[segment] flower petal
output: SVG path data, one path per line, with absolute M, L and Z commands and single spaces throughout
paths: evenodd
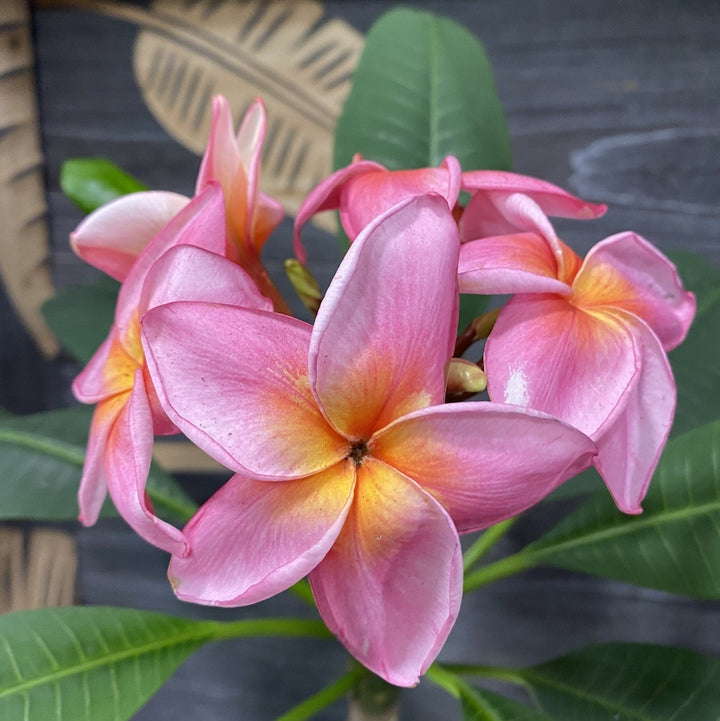
M 318 607 L 327 626 L 362 664 L 391 683 L 401 686 L 413 686 L 439 653 L 457 617 L 462 593 L 462 562 L 458 536 L 450 518 L 437 502 L 397 471 L 378 461 L 367 458 L 358 469 L 355 500 L 337 541 L 309 578 Z
M 228 193 L 232 183 L 239 171 L 242 175 L 244 185 L 245 174 L 235 134 L 231 110 L 227 99 L 221 95 L 216 95 L 212 101 L 213 115 L 209 137 L 196 182 L 195 195 L 201 194 L 212 181 L 219 183 Z
M 217 606 L 240 606 L 258 602 L 284 590 L 304 577 L 321 561 L 336 539 L 352 502 L 356 468 L 352 463 L 344 461 L 318 474 L 302 479 L 276 483 L 264 482 L 236 474 L 195 514 L 184 530 L 192 552 L 185 558 L 172 557 L 168 573 L 176 593 L 181 600 Z
M 150 269 L 146 277 L 139 306 L 140 312 L 170 302 L 184 300 L 208 301 L 272 311 L 272 303 L 260 293 L 252 278 L 239 266 L 224 257 L 193 246 L 183 245 L 172 248 L 159 259 Z
M 646 493 L 650 481 L 672 426 L 676 400 L 676 389 L 674 379 L 666 356 L 658 339 L 644 323 L 632 315 L 620 312 L 618 317 L 629 325 L 641 364 L 638 380 L 625 402 L 624 412 L 606 427 L 599 429 L 597 442 L 599 453 L 595 464 L 620 510 L 626 513 L 641 513 L 640 504 Z
M 225 216 L 222 192 L 219 186 L 213 183 L 200 195 L 196 197 L 157 234 L 139 257 L 122 286 L 118 298 L 115 316 L 115 323 L 121 335 L 125 334 L 136 316 L 146 276 L 153 264 L 172 247 L 184 244 L 193 245 L 223 256 L 225 249 Z
M 461 245 L 458 272 L 458 280 L 461 293 L 495 294 L 526 293 L 555 293 L 565 296 L 572 295 L 572 287 L 557 279 L 557 266 L 554 254 L 545 239 L 534 233 L 520 233 L 516 234 L 490 237 L 470 241 Z
M 114 396 L 98 404 L 95 409 L 91 423 L 85 460 L 78 494 L 79 514 L 79 521 L 86 526 L 91 526 L 97 521 L 107 493 L 107 479 L 105 471 L 105 455 L 109 434 L 127 400 L 129 393 L 122 393 Z
M 504 171 L 492 171 L 481 170 L 462 173 L 462 189 L 471 193 L 486 192 L 497 192 L 506 194 L 521 193 L 533 199 L 547 215 L 561 217 L 584 219 L 596 218 L 604 214 L 607 208 L 604 204 L 589 203 L 546 181 L 532 177 Z
M 580 305 L 606 305 L 624 309 L 644 320 L 658 337 L 667 352 L 684 341 L 694 316 L 696 304 L 694 295 L 684 289 L 674 264 L 642 237 L 632 232 L 624 232 L 605 239 L 591 249 L 573 285 Z
M 461 534 L 490 526 L 525 510 L 539 501 L 563 482 L 588 467 L 597 451 L 594 443 L 584 434 L 554 418 L 531 410 L 485 402 L 468 402 L 431 407 L 418 411 L 397 421 L 372 438 L 370 452 L 415 481 L 447 510 Z
M 143 340 L 148 368 L 165 411 L 181 430 L 202 449 L 228 467 L 261 478 L 294 478 L 318 472 L 336 463 L 348 454 L 348 441 L 333 432 L 321 414 L 309 387 L 307 364 L 311 326 L 286 316 L 217 304 L 180 302 L 162 306 L 148 312 L 143 318 Z
M 313 329 L 309 362 L 311 385 L 326 416 L 341 433 L 352 439 L 368 438 L 374 430 L 415 409 L 440 402 L 444 399 L 444 368 L 452 353 L 457 320 L 456 270 L 459 247 L 456 224 L 445 201 L 437 196 L 425 196 L 405 201 L 366 228 L 345 256 L 321 304 Z
M 336 209 L 340 207 L 342 189 L 347 181 L 356 176 L 371 172 L 387 173 L 388 171 L 381 165 L 372 161 L 359 160 L 333 173 L 313 189 L 306 197 L 299 208 L 295 217 L 293 245 L 296 257 L 303 264 L 307 264 L 307 253 L 300 239 L 300 232 L 303 225 L 315 214 L 327 210 Z
M 485 367 L 488 377 L 488 390 L 491 400 L 534 408 L 561 419 L 592 437 L 598 429 L 622 412 L 627 396 L 636 381 L 640 365 L 631 336 L 626 326 L 613 315 L 586 312 L 557 297 L 541 295 L 520 295 L 514 297 L 501 311 L 485 350 Z
M 118 511 L 125 520 L 139 535 L 150 543 L 170 553 L 184 555 L 189 550 L 183 533 L 156 516 L 149 506 L 145 491 L 151 461 L 153 442 L 153 423 L 144 383 L 142 369 L 136 372 L 134 386 L 109 433 L 105 457 L 105 468 L 109 492 Z
M 90 360 L 73 381 L 72 390 L 76 399 L 87 404 L 99 402 L 122 391 L 126 391 L 132 388 L 134 373 L 137 367 L 137 363 L 124 349 L 117 337 L 116 331 L 113 327 L 108 336 L 99 347 Z
M 98 268 L 117 280 L 124 281 L 138 256 L 148 244 L 190 201 L 186 196 L 170 192 L 148 191 L 125 195 L 103 206 L 87 216 L 70 236 L 70 243 L 76 254 L 91 265 Z

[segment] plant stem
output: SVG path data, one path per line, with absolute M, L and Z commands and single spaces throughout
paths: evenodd
M 215 629 L 213 636 L 217 640 L 221 640 L 241 637 L 264 636 L 307 637 L 313 638 L 330 639 L 334 637 L 322 621 L 316 620 L 285 618 L 267 618 L 263 619 L 243 620 L 221 623 L 212 622 Z
M 335 682 L 327 686 L 286 713 L 276 719 L 276 721 L 304 721 L 338 700 L 351 690 L 359 678 L 367 672 L 361 667 L 355 667 Z
M 471 567 L 477 563 L 483 555 L 503 537 L 510 530 L 519 517 L 517 516 L 501 522 L 489 528 L 482 533 L 468 549 L 463 556 L 463 565 L 465 572 L 469 571 Z
M 459 685 L 460 680 L 455 675 L 455 674 L 436 663 L 430 666 L 425 674 L 426 678 L 440 687 L 455 698 L 459 697 Z
M 489 583 L 531 568 L 535 565 L 535 561 L 530 553 L 522 551 L 489 564 L 481 567 L 469 573 L 465 576 L 464 591 L 469 592 Z
M 315 607 L 315 602 L 313 594 L 307 579 L 302 579 L 288 589 L 292 593 L 310 605 Z

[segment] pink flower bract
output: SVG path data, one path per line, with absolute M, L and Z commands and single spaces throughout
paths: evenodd
M 521 512 L 591 462 L 595 445 L 582 433 L 547 415 L 490 403 L 444 404 L 445 368 L 451 354 L 457 319 L 456 273 L 459 244 L 456 224 L 444 198 L 429 196 L 403 201 L 362 231 L 341 264 L 321 306 L 314 326 L 277 314 L 205 303 L 173 303 L 150 311 L 143 320 L 143 342 L 151 375 L 168 416 L 199 446 L 237 472 L 184 527 L 191 553 L 173 556 L 168 573 L 179 598 L 198 603 L 233 607 L 256 602 L 282 591 L 308 574 L 322 618 L 358 660 L 393 684 L 414 685 L 439 652 L 455 620 L 462 596 L 462 563 L 458 533 L 479 529 Z

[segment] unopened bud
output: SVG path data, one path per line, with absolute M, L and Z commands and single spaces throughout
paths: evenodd
M 476 364 L 461 358 L 452 358 L 448 364 L 446 392 L 448 396 L 457 396 L 465 394 L 472 394 L 479 393 L 485 390 L 487 386 L 487 377 L 484 371 Z
M 296 259 L 287 259 L 284 264 L 285 272 L 293 287 L 304 306 L 314 314 L 316 315 L 323 297 L 317 282 L 308 269 Z

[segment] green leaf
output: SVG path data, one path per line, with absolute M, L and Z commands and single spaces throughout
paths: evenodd
M 550 717 L 539 711 L 534 710 L 505 697 L 487 690 L 474 688 L 462 683 L 458 688 L 463 713 L 462 717 L 463 721 L 553 721 Z
M 717 334 L 720 323 L 720 288 L 712 292 L 702 293 L 695 320 L 685 341 L 670 353 L 669 357 L 674 373 L 678 391 L 678 400 L 673 429 L 675 435 L 720 418 L 720 345 Z
M 73 287 L 62 291 L 45 303 L 42 310 L 46 321 L 67 350 L 81 363 L 87 363 L 107 336 L 113 321 L 119 286 L 113 279 L 104 279 L 96 283 Z
M 93 409 L 85 406 L 21 416 L 0 416 L 0 519 L 20 519 L 75 520 L 78 514 L 77 493 L 84 459 L 89 427 Z M 183 521 L 193 514 L 197 506 L 169 475 L 153 465 L 148 480 L 147 490 L 156 511 L 161 516 Z M 111 503 L 105 503 L 104 514 L 114 513 Z
M 214 637 L 216 630 L 214 623 L 194 621 L 130 609 L 73 607 L 60 609 L 43 609 L 4 615 L 0 620 L 0 719 L 53 719 L 57 721 L 119 721 L 130 718 L 157 690 L 178 666 L 197 648 Z
M 353 79 L 353 87 L 338 121 L 335 136 L 335 166 L 339 168 L 348 164 L 357 152 L 392 169 L 403 169 L 437 166 L 447 154 L 455 155 L 464 169 L 508 169 L 511 163 L 509 137 L 501 105 L 496 94 L 491 70 L 482 46 L 474 36 L 455 22 L 428 13 L 398 8 L 383 15 L 373 26 L 367 36 L 364 50 Z
M 639 585 L 701 598 L 720 598 L 720 420 L 687 433 L 668 443 L 643 504 L 644 512 L 638 516 L 626 516 L 617 510 L 608 493 L 603 491 L 595 495 L 542 538 L 515 556 L 526 565 L 553 565 L 600 575 Z
M 242 620 L 229 623 L 188 620 L 158 613 L 119 608 L 91 607 L 70 607 L 26 611 L 0 616 L 0 718 L 24 721 L 52 719 L 56 721 L 123 721 L 130 718 L 192 652 L 209 640 L 255 636 L 301 636 L 319 638 L 332 637 L 320 621 L 293 619 Z
M 684 287 L 694 293 L 700 306 L 704 303 L 707 297 L 720 288 L 720 268 L 709 263 L 706 257 L 685 251 L 671 251 L 667 255 L 676 266 Z
M 521 670 L 517 672 L 540 707 L 558 721 L 691 721 L 710 721 L 718 718 L 720 706 L 720 661 L 687 650 L 643 644 L 616 643 L 591 646 L 541 665 Z
M 105 158 L 83 158 L 67 160 L 63 164 L 61 170 L 60 184 L 65 195 L 77 205 L 84 213 L 89 213 L 108 202 L 129 193 L 147 190 L 146 186 Z

